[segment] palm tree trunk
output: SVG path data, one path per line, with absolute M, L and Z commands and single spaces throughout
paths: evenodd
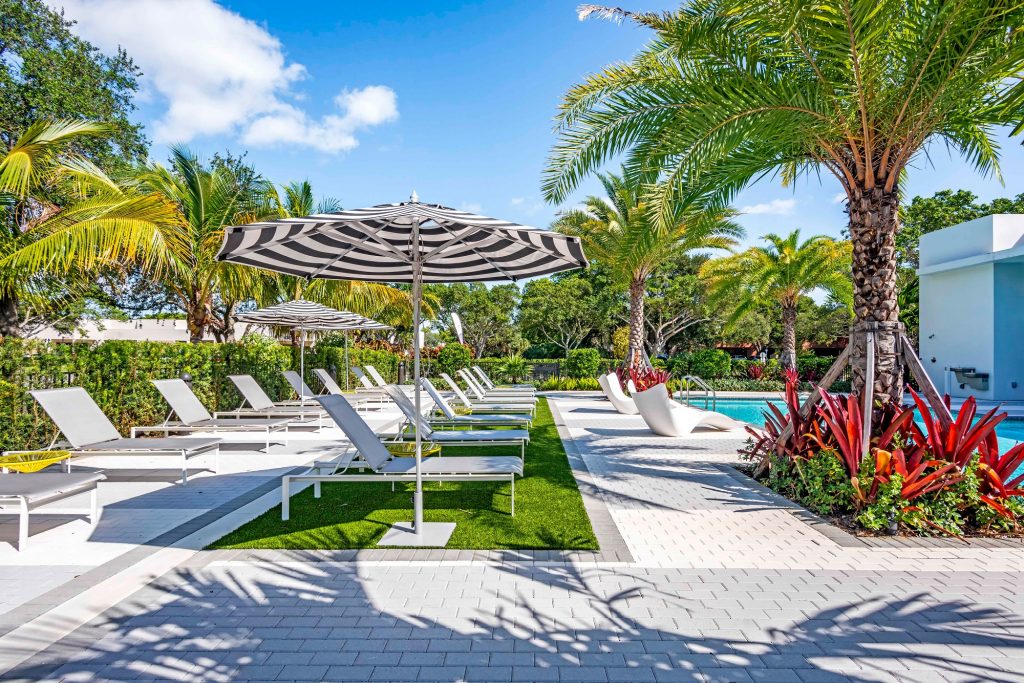
M 899 192 L 896 188 L 887 193 L 880 187 L 869 189 L 854 188 L 848 211 L 850 232 L 853 248 L 853 288 L 855 320 L 850 338 L 854 391 L 860 392 L 864 388 L 866 368 L 866 336 L 869 331 L 875 335 L 874 392 L 877 398 L 902 401 L 904 365 L 899 353 L 898 337 L 904 327 L 899 321 L 896 250 L 894 240 L 898 225 Z
M 630 329 L 628 359 L 629 358 L 628 366 L 638 370 L 643 369 L 646 365 L 643 359 L 643 350 L 645 339 L 645 312 L 644 307 L 645 281 L 635 277 L 631 282 L 629 290 L 630 300 Z
M 190 343 L 199 343 L 203 341 L 207 329 L 209 325 L 209 309 L 207 302 L 192 300 L 187 308 L 186 315 L 186 320 L 190 338 Z
M 0 337 L 21 337 L 22 333 L 18 311 L 18 300 L 16 294 L 8 294 L 0 295 Z
M 783 336 L 782 340 L 781 361 L 782 368 L 796 368 L 796 328 L 797 310 L 796 301 L 783 303 L 782 308 Z

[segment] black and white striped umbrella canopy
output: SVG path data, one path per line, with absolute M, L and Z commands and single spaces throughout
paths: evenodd
M 339 329 L 343 326 L 364 321 L 375 322 L 353 313 L 339 310 L 313 302 L 300 299 L 289 301 L 238 315 L 237 320 L 245 323 L 307 329 Z
M 413 266 L 417 243 L 424 282 L 512 281 L 584 267 L 588 264 L 577 238 L 415 200 L 414 201 L 228 227 L 218 259 L 306 278 L 410 283 L 414 280 Z

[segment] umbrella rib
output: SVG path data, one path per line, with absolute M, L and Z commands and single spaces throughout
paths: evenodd
M 441 245 L 433 249 L 424 256 L 423 263 L 427 263 L 432 258 L 450 247 L 460 243 L 484 229 L 473 225 L 472 227 L 464 232 L 454 236 L 449 240 Z M 443 225 L 447 231 L 447 224 L 434 220 L 439 225 Z

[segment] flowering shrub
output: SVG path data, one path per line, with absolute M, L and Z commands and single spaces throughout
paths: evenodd
M 638 392 L 644 391 L 660 384 L 667 385 L 670 377 L 670 373 L 664 370 L 651 368 L 642 370 L 630 369 L 629 375 Z
M 806 418 L 801 413 L 795 383 L 787 382 L 785 409 L 768 404 L 763 430 L 748 429 L 752 437 L 741 455 L 761 462 L 764 484 L 817 512 L 845 516 L 864 529 L 894 533 L 901 529 L 924 533 L 960 535 L 968 532 L 1019 531 L 1019 521 L 1024 518 L 1024 474 L 1017 474 L 1024 463 L 1024 443 L 1000 453 L 995 428 L 1005 416 L 992 410 L 976 420 L 977 407 L 973 397 L 964 402 L 956 418 L 948 423 L 939 418 L 912 389 L 913 406 L 878 404 L 872 409 L 872 428 L 869 443 L 864 444 L 862 402 L 856 394 L 841 396 L 820 390 L 820 403 Z

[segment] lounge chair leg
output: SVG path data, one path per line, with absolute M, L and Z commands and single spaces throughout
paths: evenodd
M 29 511 L 27 499 L 22 498 L 20 501 L 19 520 L 18 551 L 23 551 L 27 544 L 29 521 Z
M 186 452 L 181 450 L 182 460 L 182 486 L 187 485 L 187 461 Z
M 314 481 L 314 498 L 321 498 L 321 483 L 318 481 Z
M 514 474 L 510 476 L 511 488 L 511 515 L 514 516 L 515 512 L 515 476 Z
M 95 526 L 98 521 L 98 487 L 94 487 L 91 492 L 90 501 L 90 525 Z
M 266 429 L 266 434 L 265 453 L 269 453 L 270 447 L 270 429 L 268 426 Z
M 290 478 L 286 476 L 282 478 L 282 513 L 281 517 L 282 521 L 289 521 L 290 505 Z

